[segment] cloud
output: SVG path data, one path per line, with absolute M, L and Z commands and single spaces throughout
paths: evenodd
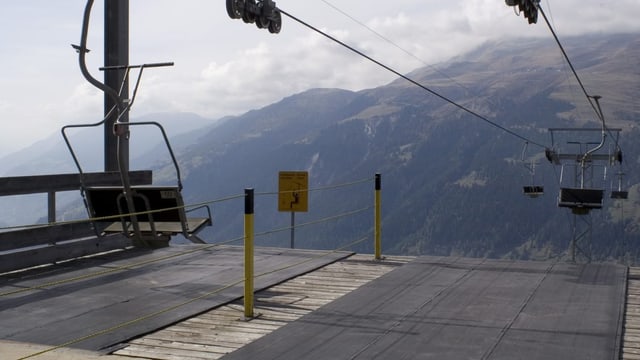
M 63 121 L 70 123 L 94 123 L 102 120 L 103 104 L 104 94 L 93 86 L 88 83 L 82 83 L 75 86 L 72 93 L 60 104 L 56 103 L 51 103 L 45 106 L 50 113 L 57 115 L 55 120 Z
M 8 111 L 10 110 L 12 106 L 8 101 L 0 99 L 0 112 Z
M 211 54 L 211 59 L 189 73 L 182 71 L 180 77 L 161 78 L 157 81 L 144 80 L 144 90 L 141 94 L 137 110 L 142 112 L 154 109 L 166 111 L 193 111 L 213 118 L 236 114 L 267 105 L 291 94 L 315 87 L 337 87 L 354 90 L 378 86 L 395 79 L 394 75 L 316 33 L 312 32 L 285 18 L 282 34 L 266 36 L 252 25 L 242 24 L 239 20 L 227 25 L 256 37 L 257 41 L 247 41 L 245 48 L 237 48 L 234 55 Z M 326 32 L 404 74 L 422 66 L 435 64 L 480 45 L 487 40 L 520 36 L 550 36 L 545 24 L 528 25 L 523 17 L 519 17 L 501 1 L 487 0 L 464 0 L 453 6 L 424 6 L 423 11 L 406 12 L 415 8 L 409 5 L 396 7 L 382 16 L 384 6 L 372 17 L 357 18 L 377 34 L 349 19 L 339 23 L 334 17 L 330 23 L 339 25 L 323 28 Z M 315 25 L 318 17 L 314 15 L 309 22 Z M 313 9 L 309 8 L 303 14 L 310 15 Z M 304 10 L 296 9 L 296 16 Z M 416 2 L 405 1 L 400 3 L 408 4 Z
M 272 44 L 260 43 L 256 47 L 248 49 L 232 60 L 224 63 L 212 62 L 202 71 L 200 80 L 196 85 L 199 108 L 209 108 L 204 111 L 210 114 L 236 113 L 271 103 L 294 93 L 317 87 L 335 87 L 359 89 L 379 84 L 380 79 L 391 78 L 389 74 L 371 71 L 375 66 L 367 63 L 361 58 L 352 54 L 347 50 L 314 33 L 309 33 L 295 39 L 285 47 L 276 46 Z M 335 31 L 332 36 L 348 41 L 352 35 L 346 31 Z
M 355 90 L 379 86 L 392 81 L 396 76 L 286 17 L 280 34 L 274 35 L 238 20 L 229 19 L 222 3 L 208 0 L 191 0 L 180 5 L 168 0 L 137 0 L 130 4 L 131 42 L 130 58 L 132 63 L 175 61 L 174 68 L 150 69 L 145 72 L 131 117 L 153 112 L 176 111 L 194 112 L 214 118 L 236 114 L 267 105 L 294 93 L 317 87 L 336 87 Z M 436 64 L 491 40 L 518 37 L 552 37 L 543 19 L 530 26 L 522 16 L 518 16 L 500 0 L 425 1 L 417 0 L 394 0 L 372 4 L 368 1 L 331 1 L 331 7 L 326 0 L 278 0 L 278 6 L 402 73 L 407 73 L 419 67 Z M 67 0 L 63 6 L 42 0 L 7 3 L 0 15 L 0 77 L 4 81 L 0 93 L 0 117 L 10 120 L 10 131 L 0 135 L 0 142 L 18 148 L 58 129 L 62 124 L 99 119 L 102 113 L 102 95 L 86 83 L 79 74 L 76 57 L 68 44 L 78 42 L 84 0 Z M 561 2 L 542 1 L 542 6 L 561 38 L 579 34 L 605 32 L 640 32 L 640 23 L 636 18 L 640 11 L 640 2 L 636 0 L 596 1 L 565 0 Z M 101 6 L 96 5 L 92 19 L 89 46 L 93 48 L 88 58 L 91 72 L 96 72 L 102 61 L 101 40 Z M 383 38 L 344 15 L 342 11 L 380 34 Z

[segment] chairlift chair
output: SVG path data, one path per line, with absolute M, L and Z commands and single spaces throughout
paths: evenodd
M 594 209 L 601 209 L 603 204 L 603 195 L 604 191 L 601 189 L 577 188 L 561 188 L 559 193 L 558 204 L 559 207 L 564 207 L 571 208 L 574 213 L 588 213 L 589 210 Z
M 156 122 L 148 121 L 146 122 L 130 122 L 118 125 L 124 127 L 149 125 L 157 127 L 161 133 L 175 169 L 177 181 L 176 186 L 163 186 L 151 185 L 131 186 L 130 191 L 133 202 L 132 207 L 126 200 L 123 187 L 90 187 L 85 190 L 87 194 L 87 202 L 91 216 L 100 220 L 96 221 L 98 227 L 104 233 L 122 233 L 128 236 L 137 236 L 134 231 L 133 224 L 137 223 L 139 227 L 139 236 L 147 242 L 151 241 L 154 247 L 158 244 L 166 245 L 172 236 L 180 234 L 194 243 L 207 243 L 196 235 L 206 226 L 212 225 L 211 211 L 208 205 L 200 206 L 187 211 L 181 194 L 182 186 L 180 170 L 175 156 L 163 126 Z M 170 66 L 174 63 L 159 63 L 139 65 L 126 66 L 125 80 L 132 68 L 139 68 L 140 70 L 132 98 L 128 105 L 127 110 L 131 107 L 135 99 L 143 70 L 148 67 Z M 187 213 L 202 209 L 204 216 L 187 218 Z M 108 67 L 100 69 L 106 71 L 119 69 L 124 67 Z
M 523 194 L 532 198 L 536 198 L 544 194 L 544 187 L 541 185 L 535 185 L 535 168 L 537 164 L 536 160 L 532 160 L 528 163 L 525 161 L 525 157 L 528 145 L 528 141 L 524 146 L 521 159 L 525 168 L 527 169 L 531 176 L 531 185 L 527 185 L 523 186 Z
M 137 65 L 125 65 L 99 68 L 104 71 L 117 70 L 125 70 L 119 92 L 94 78 L 87 70 L 85 56 L 88 51 L 86 47 L 88 28 L 88 20 L 92 2 L 88 2 L 85 14 L 80 45 L 71 45 L 78 51 L 81 71 L 84 77 L 92 84 L 113 98 L 116 103 L 101 122 L 90 124 L 68 125 L 62 128 L 62 134 L 80 175 L 81 181 L 81 193 L 89 216 L 93 221 L 97 236 L 113 233 L 121 233 L 128 237 L 133 237 L 134 243 L 146 246 L 166 246 L 172 235 L 182 234 L 194 243 L 205 243 L 196 234 L 205 226 L 212 224 L 210 209 L 206 204 L 187 211 L 181 195 L 182 183 L 178 164 L 166 134 L 162 125 L 156 122 L 120 122 L 120 118 L 130 110 L 135 100 L 144 68 L 172 66 L 171 62 Z M 129 127 L 139 125 L 151 125 L 159 127 L 175 168 L 177 181 L 176 186 L 131 185 L 129 179 L 128 166 L 123 164 L 129 159 L 122 159 L 119 153 L 119 161 L 122 186 L 108 187 L 86 187 L 83 180 L 83 172 L 77 157 L 66 134 L 68 128 L 90 127 L 104 125 L 113 112 L 118 116 L 114 125 L 114 133 L 121 139 L 129 136 Z M 131 99 L 122 99 L 122 93 L 131 70 L 135 68 L 140 69 Z M 187 218 L 188 211 L 205 210 L 205 216 L 197 218 Z
M 612 190 L 611 193 L 610 197 L 613 199 L 620 200 L 624 200 L 628 199 L 628 191 L 622 190 L 622 178 L 624 175 L 624 173 L 620 172 L 616 175 L 618 175 L 618 186 L 617 190 Z M 621 160 L 621 155 L 620 158 Z
M 569 141 L 566 143 L 580 146 L 580 151 L 575 153 L 559 154 L 554 150 L 547 149 L 545 154 L 548 160 L 556 164 L 560 164 L 562 159 L 573 161 L 575 166 L 579 166 L 579 178 L 576 172 L 576 184 L 572 187 L 561 187 L 558 197 L 558 207 L 564 207 L 571 208 L 573 213 L 577 215 L 583 215 L 588 214 L 591 209 L 601 209 L 603 205 L 603 196 L 604 190 L 599 188 L 591 188 L 585 187 L 586 181 L 586 173 L 588 169 L 592 169 L 593 162 L 597 160 L 622 161 L 622 153 L 618 148 L 614 155 L 602 155 L 597 153 L 605 146 L 607 138 L 607 133 L 620 130 L 609 129 L 606 127 L 604 115 L 599 103 L 600 96 L 592 96 L 596 103 L 598 111 L 598 116 L 602 123 L 600 129 L 594 129 L 584 128 L 570 130 L 583 132 L 588 131 L 597 131 L 601 134 L 599 141 Z M 553 131 L 562 131 L 570 129 L 549 129 L 552 137 L 552 142 L 554 142 Z M 560 181 L 562 184 L 562 179 L 563 175 L 561 174 Z M 605 168 L 605 179 L 606 177 L 606 166 Z M 578 177 L 580 181 L 578 185 Z M 624 194 L 617 194 L 621 196 Z
M 563 207 L 570 208 L 575 215 L 587 215 L 591 209 L 601 209 L 603 205 L 604 190 L 600 188 L 585 187 L 584 179 L 585 175 L 584 162 L 580 166 L 580 175 L 581 181 L 573 187 L 561 187 L 558 196 L 558 206 Z M 564 176 L 564 166 L 563 164 L 560 180 L 561 184 Z
M 628 191 L 623 191 L 615 190 L 611 192 L 611 198 L 614 199 L 620 200 L 624 200 L 628 199 Z
M 544 190 L 543 186 L 532 185 L 530 186 L 523 186 L 523 193 L 528 196 L 532 198 L 536 198 L 544 194 Z

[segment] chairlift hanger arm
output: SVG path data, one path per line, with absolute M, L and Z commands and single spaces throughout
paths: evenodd
M 140 84 L 143 72 L 145 68 L 173 66 L 175 62 L 163 62 L 159 63 L 149 63 L 137 65 L 119 65 L 103 67 L 100 68 L 101 71 L 110 70 L 126 70 L 125 79 L 122 80 L 124 85 L 125 80 L 129 75 L 131 69 L 140 69 L 136 81 L 132 96 L 127 105 L 126 111 L 129 111 L 135 101 Z M 170 154 L 173 163 L 176 171 L 178 187 L 180 192 L 183 188 L 181 179 L 181 175 L 177 160 L 171 146 L 167 135 L 162 125 L 157 122 L 151 121 L 147 121 L 145 122 L 129 122 L 124 126 L 149 125 L 156 126 L 161 132 L 164 141 Z
M 140 69 L 137 78 L 132 97 L 129 100 L 126 106 L 127 106 L 124 112 L 117 118 L 119 124 L 120 117 L 127 111 L 129 111 L 133 105 L 135 101 L 137 94 L 141 81 L 142 75 L 145 68 L 160 67 L 173 66 L 175 62 L 162 62 L 160 63 L 152 63 L 137 65 L 119 65 L 103 67 L 100 68 L 101 71 L 108 70 L 126 70 L 121 84 L 121 88 L 119 94 L 120 95 L 126 83 L 126 81 L 129 77 L 131 69 Z
M 87 0 L 83 17 L 83 20 L 80 45 L 72 45 L 73 48 L 76 49 L 79 55 L 79 61 L 80 69 L 82 74 L 88 82 L 111 97 L 116 105 L 116 108 L 119 114 L 124 110 L 124 105 L 116 90 L 110 87 L 96 79 L 91 75 L 87 68 L 86 61 L 86 53 L 88 53 L 87 44 L 88 30 L 91 12 L 94 0 Z
M 138 68 L 164 67 L 169 66 L 174 66 L 174 62 L 162 62 L 158 63 L 148 63 L 136 65 L 117 65 L 100 67 L 99 69 L 100 71 L 113 70 L 131 69 Z
M 589 96 L 589 97 L 594 99 L 597 105 L 598 113 L 598 115 L 601 121 L 602 125 L 601 129 L 602 135 L 601 141 L 599 145 L 592 149 L 588 151 L 584 154 L 583 161 L 584 161 L 593 153 L 601 149 L 604 145 L 606 141 L 606 137 L 607 137 L 605 120 L 604 115 L 600 106 L 599 100 L 602 96 Z
M 82 74 L 88 82 L 109 96 L 114 103 L 117 117 L 116 124 L 124 114 L 128 110 L 125 106 L 123 100 L 117 91 L 111 87 L 95 79 L 89 72 L 86 65 L 87 41 L 91 10 L 95 0 L 87 0 L 83 16 L 80 46 L 71 45 L 78 51 L 79 57 L 79 63 Z M 118 140 L 117 153 L 120 175 L 123 185 L 124 195 L 130 211 L 135 212 L 134 202 L 131 193 L 131 186 L 128 171 L 128 163 L 127 154 L 121 150 L 127 139 L 121 134 L 116 133 Z M 136 238 L 143 242 L 139 226 L 137 219 L 133 218 L 131 220 Z

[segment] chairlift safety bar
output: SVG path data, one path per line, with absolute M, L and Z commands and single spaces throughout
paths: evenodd
M 99 69 L 100 71 L 113 70 L 134 69 L 135 68 L 146 68 L 159 67 L 174 66 L 174 62 L 162 62 L 158 63 L 149 63 L 137 65 L 119 65 L 100 67 Z

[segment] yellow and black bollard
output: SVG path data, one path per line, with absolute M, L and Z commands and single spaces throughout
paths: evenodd
M 374 227 L 374 237 L 375 259 L 379 261 L 382 257 L 381 252 L 381 176 L 379 173 L 375 175 L 375 204 Z
M 249 319 L 254 317 L 254 258 L 254 189 L 245 189 L 245 206 L 244 229 L 244 267 L 245 271 L 244 286 L 244 318 Z

